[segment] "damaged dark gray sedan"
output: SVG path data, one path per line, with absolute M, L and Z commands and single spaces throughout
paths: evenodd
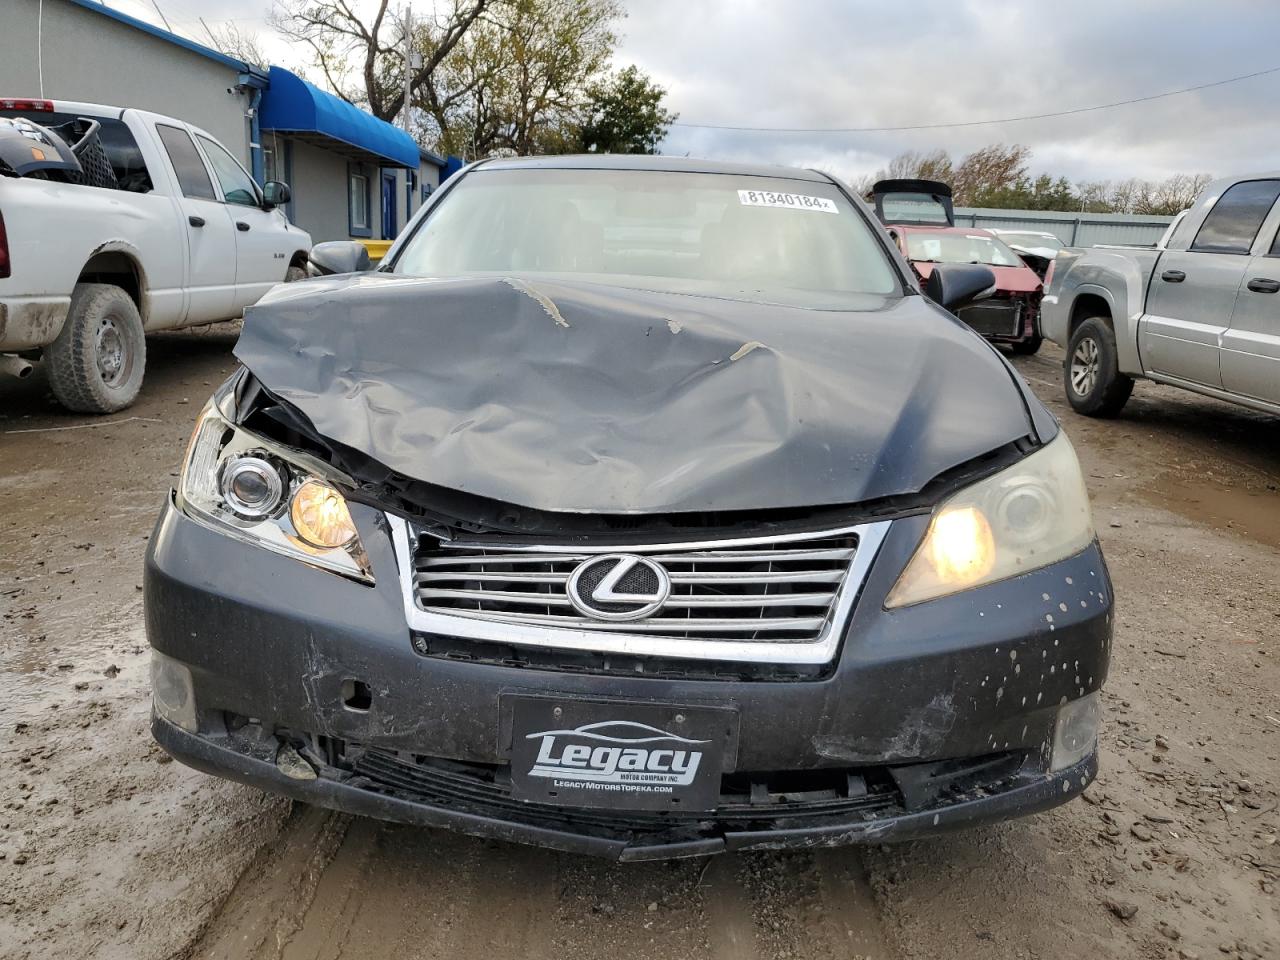
M 205 407 L 148 551 L 144 607 L 153 655 L 154 737 L 187 765 L 304 801 L 364 815 L 630 860 L 909 838 L 1046 809 L 1079 794 L 1095 774 L 1098 697 L 1110 657 L 1112 593 L 1075 454 L 1056 422 L 998 353 L 947 311 L 991 283 L 982 267 L 938 268 L 925 296 L 880 225 L 843 186 L 819 172 L 655 158 L 588 157 L 480 162 L 449 180 L 374 271 L 284 285 L 249 311 L 236 354 L 243 364 Z

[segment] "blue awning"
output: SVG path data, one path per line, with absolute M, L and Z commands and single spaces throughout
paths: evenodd
M 259 117 L 262 130 L 289 134 L 318 144 L 353 159 L 415 169 L 419 167 L 419 147 L 409 135 L 400 129 L 333 95 L 323 91 L 289 71 L 272 65 L 269 71 L 269 85 L 262 95 Z

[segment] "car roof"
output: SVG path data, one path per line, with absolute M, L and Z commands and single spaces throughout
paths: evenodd
M 833 178 L 817 171 L 779 165 L 648 155 L 602 154 L 580 154 L 556 156 L 490 159 L 477 163 L 473 169 L 496 170 L 519 169 L 592 169 L 726 174 L 741 176 L 782 178 L 813 182 L 830 183 Z

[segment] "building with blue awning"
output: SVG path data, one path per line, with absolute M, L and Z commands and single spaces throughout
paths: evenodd
M 393 239 L 442 178 L 445 160 L 421 149 L 407 133 L 282 68 L 250 64 L 91 0 L 10 0 L 5 15 L 5 54 L 0 59 L 0 95 L 68 100 L 136 108 L 172 116 L 209 131 L 231 151 L 260 184 L 271 179 L 288 182 L 293 196 L 285 212 L 316 241 L 343 239 Z
M 293 191 L 291 217 L 316 237 L 393 238 L 408 217 L 422 203 L 421 185 L 433 187 L 439 182 L 439 168 L 406 132 L 321 89 L 282 67 L 271 66 L 262 96 L 259 120 L 266 178 L 288 181 Z M 346 196 L 345 209 L 333 200 Z

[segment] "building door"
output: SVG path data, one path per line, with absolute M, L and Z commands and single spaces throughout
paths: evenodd
M 383 171 L 381 180 L 382 239 L 394 239 L 397 233 L 397 218 L 396 214 L 397 200 L 396 177 L 395 173 Z

